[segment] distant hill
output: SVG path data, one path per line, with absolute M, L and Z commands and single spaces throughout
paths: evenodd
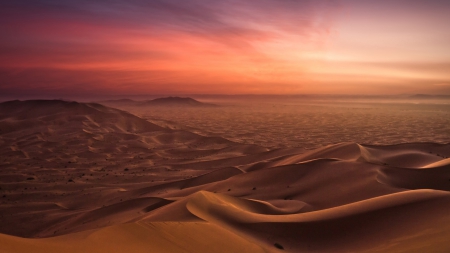
M 123 105 L 146 106 L 154 106 L 177 107 L 214 107 L 218 105 L 208 103 L 204 103 L 189 97 L 165 97 L 163 98 L 159 98 L 151 100 L 143 101 L 137 101 L 129 99 L 125 99 L 113 100 L 102 101 L 101 103 L 110 104 Z
M 144 102 L 144 104 L 148 105 L 165 106 L 180 106 L 199 107 L 210 107 L 215 106 L 217 105 L 207 103 L 203 103 L 189 97 L 166 97 L 164 98 L 159 98 L 152 100 Z
M 39 132 L 46 133 L 48 132 L 61 131 L 61 135 L 69 129 L 74 132 L 86 131 L 91 133 L 96 132 L 119 132 L 126 133 L 130 131 L 139 132 L 160 131 L 165 129 L 138 117 L 127 112 L 94 103 L 81 103 L 69 101 L 55 100 L 33 100 L 23 101 L 16 100 L 0 103 L 0 134 L 30 129 L 32 133 Z

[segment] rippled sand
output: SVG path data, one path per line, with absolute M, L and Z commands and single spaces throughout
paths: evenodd
M 309 149 L 342 142 L 352 142 L 382 145 L 411 142 L 431 142 L 446 143 L 450 142 L 450 104 L 415 103 L 406 101 L 358 101 L 308 100 L 304 101 L 291 99 L 286 102 L 282 99 L 266 101 L 262 100 L 247 101 L 242 99 L 230 101 L 210 101 L 222 106 L 215 108 L 173 108 L 136 106 L 126 106 L 114 104 L 109 104 L 129 111 L 155 122 L 164 123 L 211 136 L 220 136 L 237 142 L 261 145 L 267 147 L 301 147 Z
M 448 141 L 448 111 L 446 105 L 325 104 L 226 104 L 216 108 L 132 107 L 120 106 L 132 113 L 93 103 L 56 101 L 13 101 L 0 104 L 0 252 L 172 252 L 448 252 L 450 231 L 450 145 Z

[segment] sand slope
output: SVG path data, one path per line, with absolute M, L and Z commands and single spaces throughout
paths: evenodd
M 449 252 L 450 245 L 446 242 L 450 235 L 450 169 L 449 164 L 450 144 L 410 143 L 386 146 L 365 145 L 354 143 L 340 143 L 309 151 L 298 148 L 267 149 L 256 145 L 241 144 L 219 137 L 206 137 L 188 131 L 161 127 L 129 113 L 101 105 L 56 101 L 13 101 L 0 104 L 0 252 L 301 252 Z

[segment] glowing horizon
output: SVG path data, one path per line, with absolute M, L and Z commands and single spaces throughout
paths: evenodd
M 22 93 L 63 95 L 68 94 L 171 94 L 392 94 L 409 93 L 450 94 L 450 30 L 447 26 L 450 22 L 450 2 L 438 0 L 428 1 L 361 1 L 351 0 L 329 1 L 285 1 L 267 0 L 246 2 L 234 0 L 219 1 L 179 0 L 139 1 L 105 0 L 97 1 L 51 0 L 8 0 L 0 3 L 0 52 L 0 93 L 13 95 Z

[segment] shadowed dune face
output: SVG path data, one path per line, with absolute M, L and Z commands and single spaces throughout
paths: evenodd
M 328 145 L 312 150 L 297 148 L 271 148 L 237 142 L 217 136 L 200 135 L 201 129 L 177 128 L 184 122 L 175 122 L 173 126 L 157 119 L 147 120 L 124 111 L 92 103 L 53 101 L 12 101 L 0 104 L 0 252 L 125 252 L 299 252 L 445 252 L 450 250 L 446 241 L 450 235 L 450 175 L 449 170 L 450 144 L 408 143 L 387 146 L 360 144 L 350 142 Z

